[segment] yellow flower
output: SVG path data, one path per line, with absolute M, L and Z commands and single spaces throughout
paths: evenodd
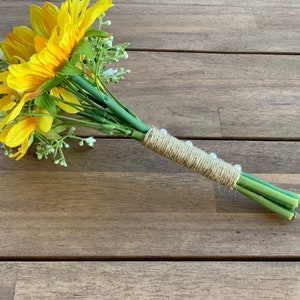
M 64 101 L 55 101 L 56 105 L 66 112 L 72 114 L 77 113 L 80 109 L 81 111 L 81 105 L 79 100 L 71 93 L 65 89 L 61 87 L 58 86 L 51 89 L 50 94 L 54 96 L 63 100 Z
M 4 143 L 7 147 L 14 148 L 18 148 L 18 150 L 9 157 L 19 160 L 26 154 L 29 147 L 33 139 L 33 135 L 35 130 L 44 132 L 48 132 L 51 128 L 53 119 L 46 110 L 36 108 L 40 111 L 37 111 L 42 115 L 33 117 L 27 116 L 23 117 L 15 123 L 9 124 L 1 131 L 0 136 L 0 142 Z
M 22 97 L 14 90 L 5 84 L 8 72 L 4 72 L 0 74 L 0 81 L 3 83 L 0 86 L 0 94 L 4 95 L 0 100 L 0 111 L 1 111 L 7 114 L 1 121 L 0 126 L 0 142 L 11 148 L 20 147 L 15 153 L 10 156 L 13 158 L 20 159 L 25 155 L 32 140 L 34 131 L 35 130 L 42 132 L 47 132 L 51 129 L 53 118 L 47 110 L 36 107 L 34 108 L 39 115 L 32 117 L 27 116 L 23 117 L 19 117 L 19 119 L 15 120 L 19 115 L 27 99 L 28 94 L 24 94 Z
M 96 19 L 112 6 L 112 0 L 99 0 L 89 8 L 90 0 L 66 0 L 59 8 L 48 1 L 41 7 L 31 5 L 31 21 L 32 29 L 24 26 L 14 28 L 13 33 L 8 34 L 6 40 L 0 44 L 5 57 L 9 64 L 8 71 L 0 72 L 0 110 L 5 113 L 0 124 L 0 141 L 9 147 L 19 149 L 10 156 L 19 159 L 25 155 L 33 139 L 34 132 L 37 131 L 46 133 L 51 129 L 53 118 L 47 110 L 33 105 L 30 107 L 36 115 L 31 115 L 32 111 L 26 111 L 26 102 L 31 101 L 43 93 L 43 85 L 49 80 L 53 79 L 57 73 L 72 56 L 79 43 Z M 80 109 L 80 103 L 76 97 L 62 87 L 58 86 L 50 90 L 50 94 L 64 101 L 54 101 L 62 110 L 71 113 L 77 113 Z
M 16 100 L 19 99 L 19 94 L 14 90 L 9 87 L 5 84 L 1 84 L 3 85 L 0 85 L 0 94 L 3 95 L 0 100 L 0 111 L 5 112 L 7 112 L 14 108 L 16 104 Z
M 59 10 L 59 8 L 50 2 L 46 2 L 42 8 L 35 5 L 31 5 L 31 11 L 30 13 L 32 21 L 31 23 L 32 29 L 25 26 L 15 27 L 13 33 L 7 34 L 6 41 L 1 43 L 1 47 L 6 58 L 10 64 L 29 61 L 30 57 L 41 49 L 41 45 L 44 44 L 44 48 L 47 40 L 51 35 L 52 30 L 56 27 Z
M 69 59 L 80 41 L 84 36 L 89 27 L 93 24 L 96 19 L 110 7 L 112 6 L 112 0 L 99 0 L 92 6 L 88 8 L 90 0 L 68 0 L 62 4 L 61 8 L 57 11 L 56 7 L 47 2 L 42 9 L 35 7 L 31 9 L 31 19 L 33 30 L 31 33 L 23 28 L 19 30 L 24 33 L 26 31 L 28 39 L 21 45 L 25 47 L 25 43 L 32 45 L 31 50 L 22 56 L 20 42 L 21 35 L 15 30 L 15 36 L 9 36 L 7 42 L 2 43 L 3 52 L 12 60 L 18 57 L 21 63 L 17 64 L 12 64 L 8 67 L 10 73 L 7 78 L 7 84 L 16 91 L 24 93 L 36 91 L 46 82 L 55 76 L 56 74 Z M 14 41 L 18 51 L 10 52 L 8 49 Z M 47 14 L 50 10 L 52 14 Z M 35 52 L 32 52 L 33 47 Z M 12 47 L 9 49 L 16 49 Z M 28 59 L 29 53 L 31 55 Z
M 16 158 L 17 161 L 22 158 L 26 153 L 30 144 L 30 140 L 35 129 L 36 121 L 34 117 L 25 117 L 14 125 L 8 126 L 5 130 L 0 133 L 0 142 L 4 143 L 7 147 L 14 148 L 19 147 L 19 149 L 13 154 L 9 157 Z

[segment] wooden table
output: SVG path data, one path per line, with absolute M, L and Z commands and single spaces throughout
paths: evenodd
M 51 161 L 37 161 L 33 149 L 25 158 L 18 162 L 1 155 L 0 248 L 0 299 L 245 299 L 300 299 L 300 218 L 289 222 L 273 214 L 233 191 L 227 190 L 150 152 L 135 141 L 98 135 L 95 149 L 80 148 L 75 142 L 67 152 L 68 168 L 55 166 Z M 246 170 L 291 190 L 300 192 L 300 1 L 263 0 L 259 1 L 206 0 L 173 0 L 169 1 L 147 0 L 117 1 L 107 15 L 113 23 L 109 30 L 114 33 L 116 42 L 130 41 L 129 59 L 119 63 L 132 70 L 132 74 L 112 90 L 147 123 L 163 128 L 180 138 L 192 141 L 196 145 L 234 164 L 239 163 Z M 29 23 L 29 0 L 1 1 L 0 35 L 2 39 L 15 26 Z

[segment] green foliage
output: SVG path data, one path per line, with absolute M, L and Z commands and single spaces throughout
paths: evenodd
M 49 112 L 51 116 L 55 117 L 57 114 L 57 110 L 56 105 L 51 96 L 46 92 L 44 92 L 38 97 L 34 100 L 34 104 L 39 107 L 45 109 Z
M 67 76 L 72 75 L 79 75 L 83 73 L 82 70 L 77 67 L 73 64 L 69 62 L 66 62 L 63 67 L 59 70 L 57 74 L 60 75 L 64 76 L 67 75 Z
M 99 28 L 97 29 L 92 28 L 87 31 L 86 38 L 78 47 L 75 52 L 82 54 L 83 58 L 81 61 L 83 70 L 84 70 L 89 74 L 91 73 L 95 75 L 94 79 L 98 78 L 97 79 L 105 83 L 113 82 L 117 83 L 121 80 L 123 80 L 125 75 L 130 73 L 130 71 L 123 68 L 118 68 L 115 64 L 122 58 L 126 59 L 128 56 L 126 49 L 130 43 L 125 43 L 114 45 L 113 42 L 113 36 L 105 31 L 103 31 L 101 27 L 104 25 L 110 25 L 110 21 L 103 22 L 103 17 L 99 19 Z

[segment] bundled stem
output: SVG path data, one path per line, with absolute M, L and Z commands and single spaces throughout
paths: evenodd
M 267 208 L 272 211 L 290 220 L 294 218 L 297 213 L 295 210 L 297 207 L 300 199 L 300 195 L 280 188 L 265 181 L 257 177 L 247 173 L 243 172 L 242 173 L 237 183 L 236 190 L 237 190 L 247 197 Z
M 116 102 L 108 95 L 103 93 L 97 89 L 87 80 L 83 77 L 78 75 L 71 76 L 71 80 L 80 87 L 93 97 L 97 99 L 101 102 L 106 106 L 110 108 L 112 112 L 127 124 L 134 129 L 143 133 L 145 133 L 151 128 L 146 125 L 134 116 L 127 111 Z
M 146 147 L 162 156 L 166 157 L 199 173 L 216 182 L 232 189 L 235 189 L 247 197 L 274 212 L 289 220 L 293 219 L 296 215 L 296 209 L 300 200 L 300 195 L 280 188 L 252 175 L 241 171 L 230 164 L 225 162 L 221 159 L 212 157 L 203 151 L 193 146 L 191 146 L 162 131 L 150 127 L 144 123 L 128 110 L 124 109 L 123 105 L 113 99 L 108 95 L 100 91 L 96 88 L 87 80 L 83 76 L 75 75 L 70 77 L 75 84 L 98 102 L 109 108 L 114 117 L 131 131 L 130 136 L 140 141 Z M 85 113 L 85 116 L 94 120 L 98 119 L 91 114 Z

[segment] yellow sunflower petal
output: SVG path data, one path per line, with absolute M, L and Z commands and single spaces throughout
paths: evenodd
M 10 65 L 9 68 L 10 73 L 7 78 L 7 84 L 12 88 L 18 91 L 19 92 L 27 92 L 34 91 L 40 87 L 44 82 L 48 80 L 48 79 L 45 73 L 38 72 L 31 69 L 28 63 L 22 63 L 24 64 L 14 65 Z
M 15 100 L 15 97 L 12 95 L 7 95 L 3 97 L 0 100 L 0 111 L 5 111 L 5 112 L 9 111 L 15 107 L 16 103 L 14 100 Z
M 5 71 L 1 73 L 0 74 L 0 82 L 3 82 L 7 80 L 7 76 L 9 75 L 9 71 Z
M 50 33 L 47 27 L 44 22 L 42 8 L 34 4 L 32 4 L 30 8 L 30 14 L 31 24 L 34 31 L 36 33 L 41 36 L 46 38 L 50 36 Z
M 34 50 L 33 42 L 35 34 L 31 29 L 25 26 L 14 27 L 14 33 L 8 33 L 6 37 L 6 41 L 1 42 L 1 47 L 6 58 L 10 63 L 19 63 L 19 61 L 25 61 L 29 59 L 31 55 L 35 54 L 35 48 Z
M 54 96 L 63 100 L 65 102 L 59 101 L 55 101 L 56 105 L 66 112 L 69 113 L 73 114 L 78 113 L 81 109 L 82 111 L 81 105 L 79 101 L 74 95 L 63 88 L 61 87 L 56 87 L 52 89 L 50 93 Z
M 0 94 L 8 94 L 10 89 L 7 85 L 0 85 Z
M 7 135 L 5 141 L 5 143 L 7 146 L 12 148 L 20 146 L 31 134 L 34 130 L 35 128 L 35 120 L 32 118 L 27 117 L 22 120 L 16 124 L 17 125 L 12 126 Z
M 18 151 L 11 155 L 10 154 L 10 158 L 16 158 L 14 159 L 19 160 L 26 154 L 29 147 L 32 141 L 31 137 L 33 135 L 29 135 L 20 146 L 18 150 Z
M 37 112 L 45 115 L 40 116 L 36 116 L 35 118 L 36 124 L 36 128 L 41 131 L 44 132 L 48 132 L 51 128 L 53 122 L 53 118 L 49 113 L 47 110 L 36 107 Z
M 64 3 L 62 3 L 58 17 L 58 26 L 61 28 L 63 28 L 65 24 L 67 24 L 71 23 L 71 18 L 68 11 L 69 7 L 69 4 L 66 0 Z
M 98 16 L 105 12 L 108 8 L 112 6 L 112 0 L 98 0 L 95 4 L 88 8 L 91 0 L 66 0 L 59 9 L 51 3 L 47 3 L 41 8 L 35 5 L 31 5 L 31 20 L 33 31 L 24 28 L 20 28 L 15 32 L 18 33 L 7 37 L 7 42 L 3 42 L 3 53 L 11 59 L 9 68 L 10 74 L 7 78 L 7 84 L 12 88 L 19 92 L 33 92 L 40 88 L 44 83 L 53 78 L 65 63 L 69 60 L 81 39 L 84 37 L 86 31 L 94 22 Z M 26 37 L 25 41 L 19 35 L 23 32 Z M 34 54 L 31 49 L 28 53 L 27 48 L 34 49 Z
M 71 4 L 69 0 L 69 8 L 71 16 L 73 22 L 77 20 L 78 18 L 79 13 L 82 11 L 84 13 L 90 2 L 90 0 L 73 0 Z
M 53 29 L 57 26 L 57 21 L 59 13 L 59 8 L 51 2 L 47 1 L 44 5 L 42 9 L 43 17 L 45 25 L 47 28 L 49 33 L 51 33 Z
M 8 133 L 10 129 L 11 128 L 8 128 L 0 132 L 0 142 L 5 144 L 5 141 Z
M 36 51 L 39 52 L 47 46 L 48 39 L 45 38 L 40 36 L 36 36 L 34 40 L 34 46 Z
M 8 123 L 15 119 L 20 113 L 24 105 L 27 95 L 28 94 L 25 94 L 20 101 L 8 115 L 4 118 L 0 124 L 0 130 L 5 127 Z
M 31 51 L 35 49 L 32 47 L 35 36 L 35 33 L 29 28 L 25 26 L 17 26 L 19 27 L 15 27 L 13 31 L 15 36 L 19 38 L 18 41 L 22 42 L 23 43 L 28 47 L 31 47 Z
M 97 1 L 94 5 L 87 9 L 85 13 L 81 15 L 82 23 L 79 29 L 80 29 L 82 35 L 83 34 L 84 35 L 86 30 L 94 23 L 96 19 L 100 16 L 108 9 L 113 6 L 112 0 L 100 0 L 102 1 Z

